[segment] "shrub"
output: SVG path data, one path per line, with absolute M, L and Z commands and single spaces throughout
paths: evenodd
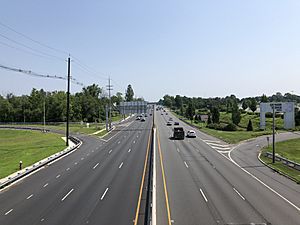
M 226 131 L 236 131 L 237 129 L 236 125 L 232 123 L 230 123 L 224 127 L 223 130 Z
M 252 122 L 250 119 L 247 126 L 247 131 L 253 131 L 253 127 Z

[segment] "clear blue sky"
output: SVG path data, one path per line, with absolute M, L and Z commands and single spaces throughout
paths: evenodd
M 293 91 L 300 94 L 300 0 L 280 0 L 210 0 L 205 1 L 153 0 L 149 1 L 137 0 L 92 0 L 88 1 L 70 0 L 25 0 L 2 0 L 0 11 L 0 22 L 36 40 L 55 48 L 69 52 L 81 61 L 72 60 L 72 75 L 86 85 L 96 83 L 103 87 L 108 83 L 104 78 L 110 75 L 114 82 L 114 92 L 119 91 L 123 92 L 128 84 L 132 85 L 137 96 L 142 96 L 147 100 L 156 101 L 165 94 L 208 97 L 213 96 L 224 96 L 232 94 L 242 97 L 274 93 L 278 91 L 283 93 Z M 67 72 L 67 64 L 62 60 L 32 55 L 7 47 L 3 43 L 26 50 L 26 49 L 0 36 L 0 64 L 26 69 L 41 73 L 64 76 Z M 0 69 L 0 95 L 12 92 L 16 94 L 28 94 L 33 87 L 49 90 L 65 90 L 66 82 L 31 77 Z M 65 59 L 68 55 L 44 48 L 1 26 L 0 34 L 38 50 Z M 89 66 L 97 75 L 91 73 L 87 74 L 77 66 L 74 61 Z M 82 86 L 72 85 L 72 92 L 81 90 Z

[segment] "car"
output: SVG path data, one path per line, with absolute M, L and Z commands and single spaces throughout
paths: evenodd
M 161 115 L 164 115 L 162 112 Z
M 167 115 L 168 115 L 167 111 L 166 114 Z
M 194 138 L 196 137 L 196 132 L 193 130 L 189 130 L 187 133 L 187 137 Z
M 152 116 L 152 113 L 151 113 L 148 115 Z
M 170 116 L 169 121 L 173 121 L 173 117 L 172 119 Z
M 172 124 L 169 120 L 167 123 L 167 126 L 172 126 Z
M 144 117 L 148 117 L 147 113 L 145 113 Z
M 179 122 L 174 122 L 174 125 L 179 125 Z
M 146 120 L 145 117 L 142 117 L 141 120 L 143 122 Z
M 137 115 L 136 120 L 141 120 L 141 118 L 142 117 L 138 116 Z

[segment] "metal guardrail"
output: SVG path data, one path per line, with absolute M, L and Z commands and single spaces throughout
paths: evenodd
M 40 162 L 33 164 L 30 168 L 26 168 L 25 171 L 17 173 L 14 177 L 8 177 L 8 180 L 2 183 L 0 183 L 0 189 L 2 189 L 12 183 L 26 176 L 40 168 L 46 165 L 63 156 L 74 150 L 80 146 L 81 142 L 78 138 L 70 136 L 69 139 L 70 140 L 74 143 L 75 143 L 75 146 L 66 149 L 49 157 L 43 162 L 40 161 Z M 37 128 L 32 128 L 34 129 L 28 128 L 25 130 L 38 130 L 43 131 L 43 129 Z M 7 128 L 11 128 L 13 127 L 9 127 Z
M 300 171 L 300 164 L 287 159 L 283 157 L 279 156 L 275 154 L 275 160 L 281 162 L 286 165 L 296 170 Z M 264 153 L 265 156 L 269 158 L 272 158 L 273 156 L 273 154 L 269 152 Z

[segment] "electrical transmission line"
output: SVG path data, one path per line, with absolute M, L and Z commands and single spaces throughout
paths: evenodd
M 10 71 L 21 73 L 32 76 L 37 77 L 43 78 L 47 78 L 63 80 L 67 80 L 67 78 L 62 76 L 53 75 L 41 74 L 34 72 L 30 70 L 27 70 L 15 68 L 3 65 L 0 64 L 0 68 L 3 69 Z M 72 82 L 78 85 L 83 86 L 84 86 L 83 83 L 82 83 L 78 81 L 74 78 L 71 78 Z

